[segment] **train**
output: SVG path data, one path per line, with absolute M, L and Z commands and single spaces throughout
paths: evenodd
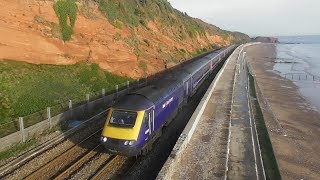
M 201 84 L 223 60 L 228 53 L 235 49 L 235 44 L 213 52 L 205 56 L 184 64 L 180 67 L 172 71 L 166 73 L 157 80 L 152 82 L 146 86 L 125 95 L 117 100 L 110 108 L 101 134 L 100 141 L 107 151 L 111 153 L 130 157 L 134 156 L 145 155 L 150 151 L 155 141 L 161 136 L 163 127 L 167 126 L 174 118 L 178 111 L 191 95 L 192 96 Z

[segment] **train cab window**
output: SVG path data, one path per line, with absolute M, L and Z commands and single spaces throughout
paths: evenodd
M 131 112 L 115 110 L 112 113 L 111 117 L 109 122 L 110 122 L 111 125 L 125 127 L 133 127 L 135 123 L 137 117 L 137 113 L 135 112 Z
M 145 112 L 144 117 L 144 121 L 143 122 L 147 130 L 149 127 L 149 115 L 148 114 L 150 113 Z

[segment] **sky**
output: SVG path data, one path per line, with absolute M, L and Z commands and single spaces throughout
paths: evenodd
M 186 13 L 190 16 L 202 19 L 206 22 L 213 24 L 223 29 L 242 32 L 252 36 L 273 36 L 296 35 L 320 35 L 320 0 L 168 0 L 174 8 Z

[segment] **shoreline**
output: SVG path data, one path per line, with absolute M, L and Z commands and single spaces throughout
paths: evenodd
M 275 63 L 273 67 L 273 71 L 276 71 L 277 74 L 284 77 L 292 82 L 296 85 L 299 90 L 300 95 L 312 106 L 320 113 L 320 99 L 317 95 L 317 93 L 320 89 L 320 78 L 317 72 L 319 68 L 313 68 L 313 66 L 317 67 L 316 56 L 310 52 L 303 55 L 300 48 L 303 48 L 308 47 L 308 44 L 302 44 L 301 47 L 299 45 L 295 46 L 286 45 L 280 44 L 276 44 L 275 47 L 277 55 L 277 59 L 287 59 L 286 63 Z M 318 46 L 311 46 L 311 48 L 318 48 Z M 293 51 L 297 50 L 297 52 L 287 53 Z M 300 75 L 303 76 L 300 81 Z M 285 76 L 287 73 L 289 76 Z M 292 77 L 290 77 L 291 73 Z
M 301 93 L 298 86 L 294 83 L 278 74 L 273 69 L 277 59 L 276 48 L 274 44 L 261 44 L 246 48 L 247 58 L 255 73 L 255 78 L 259 89 L 257 92 L 258 99 L 264 115 L 266 123 L 280 171 L 281 175 L 283 179 L 302 179 L 306 178 L 315 179 L 320 176 L 320 156 L 318 152 L 320 151 L 320 142 L 318 137 L 320 137 L 320 112 L 314 110 L 311 105 Z

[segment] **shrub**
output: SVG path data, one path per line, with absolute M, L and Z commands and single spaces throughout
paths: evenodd
M 76 4 L 74 0 L 58 0 L 53 6 L 55 12 L 59 20 L 59 24 L 61 29 L 62 37 L 63 40 L 66 41 L 71 39 L 71 35 L 73 34 L 73 31 L 77 16 L 77 11 L 78 9 Z
M 122 37 L 120 33 L 116 33 L 113 37 L 114 40 L 118 41 L 122 39 Z
M 114 27 L 118 29 L 122 29 L 122 22 L 118 20 L 115 20 L 113 26 L 114 24 Z

